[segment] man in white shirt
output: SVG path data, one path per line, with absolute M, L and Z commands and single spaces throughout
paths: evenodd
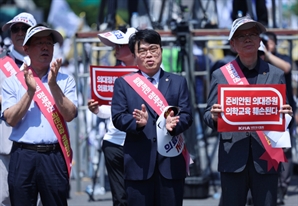
M 103 105 L 99 106 L 98 102 L 92 99 L 88 101 L 88 107 L 91 112 L 95 114 L 99 117 L 105 119 L 110 119 L 107 128 L 107 132 L 103 138 L 102 149 L 105 157 L 105 161 L 112 193 L 114 206 L 118 205 L 120 206 L 127 205 L 126 196 L 124 185 L 124 179 L 123 175 L 124 171 L 123 152 L 123 147 L 125 139 L 126 133 L 122 132 L 115 128 L 111 120 L 111 105 Z M 126 66 L 132 66 L 136 65 L 134 55 L 130 51 L 128 45 L 130 35 L 134 34 L 137 30 L 133 28 L 129 28 L 122 31 L 118 30 L 101 34 L 98 35 L 102 43 L 108 46 L 113 46 L 115 49 L 115 55 L 116 59 L 120 61 L 120 65 Z

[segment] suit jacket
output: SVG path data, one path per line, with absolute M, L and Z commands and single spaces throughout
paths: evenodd
M 182 155 L 170 158 L 159 155 L 157 151 L 157 144 L 156 123 L 158 116 L 154 111 L 128 84 L 123 78 L 117 78 L 114 87 L 114 94 L 112 100 L 112 119 L 115 127 L 120 130 L 126 132 L 126 139 L 124 145 L 124 167 L 125 179 L 132 180 L 145 180 L 150 178 L 153 174 L 156 166 L 163 176 L 168 179 L 180 179 L 186 177 L 186 172 L 185 161 Z M 168 105 L 177 106 L 181 109 L 179 122 L 177 126 L 171 134 L 177 135 L 187 130 L 192 123 L 191 106 L 190 107 L 189 93 L 186 81 L 184 77 L 169 73 L 161 70 L 158 88 L 167 101 Z M 141 104 L 145 104 L 147 109 L 149 118 L 147 124 L 142 128 L 137 129 L 136 121 L 132 115 L 134 109 L 141 109 Z
M 218 168 L 219 172 L 241 172 L 245 168 L 248 158 L 250 149 L 252 150 L 252 154 L 255 168 L 257 172 L 262 174 L 267 173 L 277 173 L 273 168 L 268 172 L 267 169 L 267 162 L 259 159 L 261 155 L 265 152 L 265 150 L 256 132 L 246 131 L 248 132 L 225 132 L 219 133 L 220 143 L 219 141 Z M 204 113 L 204 120 L 207 125 L 213 129 L 217 129 L 217 124 L 212 120 L 210 111 L 213 104 L 218 103 L 218 94 L 217 88 L 218 84 L 228 84 L 228 83 L 220 69 L 213 72 L 211 81 L 209 97 L 208 96 L 207 106 Z M 267 63 L 259 58 L 259 70 L 256 84 L 285 84 L 284 72 L 274 66 Z

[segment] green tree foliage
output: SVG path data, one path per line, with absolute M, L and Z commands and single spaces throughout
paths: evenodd
M 295 2 L 291 9 L 293 9 L 291 10 L 295 13 L 294 14 L 298 16 L 298 0 L 295 0 Z
M 98 15 L 100 0 L 67 0 L 71 8 L 74 12 L 76 14 L 79 16 L 83 11 L 85 13 L 85 17 L 86 23 L 90 26 L 97 23 Z
M 70 7 L 76 15 L 80 16 L 80 15 L 83 11 L 85 14 L 85 19 L 87 24 L 90 25 L 97 23 L 100 0 L 66 0 L 68 3 Z M 44 12 L 43 17 L 46 22 L 50 11 L 51 5 L 52 0 L 46 1 L 37 0 L 33 0 L 37 7 L 41 8 L 43 11 Z
M 52 0 L 46 1 L 37 0 L 33 0 L 36 6 L 37 7 L 42 9 L 43 11 L 43 18 L 46 23 L 47 21 L 48 16 L 50 9 Z

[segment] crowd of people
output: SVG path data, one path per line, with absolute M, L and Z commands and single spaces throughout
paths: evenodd
M 96 99 L 89 99 L 87 104 L 90 111 L 101 119 L 109 119 L 106 134 L 101 142 L 113 198 L 113 205 L 183 205 L 184 186 L 190 160 L 185 144 L 181 145 L 181 152 L 172 156 L 161 154 L 158 144 L 163 136 L 178 137 L 193 124 L 189 87 L 186 78 L 178 74 L 167 72 L 162 69 L 163 49 L 160 33 L 152 29 L 127 28 L 98 34 L 100 41 L 107 46 L 113 46 L 118 66 L 138 66 L 138 71 L 115 79 L 111 105 L 100 105 Z M 62 44 L 63 38 L 59 32 L 43 24 L 38 24 L 32 15 L 24 12 L 17 15 L 2 27 L 3 31 L 10 31 L 12 44 L 4 55 L 5 64 L 0 65 L 0 100 L 1 104 L 0 133 L 0 200 L 2 205 L 67 205 L 72 158 L 72 152 L 67 124 L 78 116 L 78 107 L 77 86 L 73 76 L 61 72 L 62 58 L 53 59 L 55 44 Z M 268 149 L 264 144 L 262 132 L 256 131 L 234 132 L 218 132 L 219 144 L 218 169 L 221 180 L 221 195 L 219 206 L 246 205 L 248 198 L 256 205 L 272 205 L 283 204 L 291 176 L 292 166 L 290 149 L 277 149 L 276 152 L 287 158 L 287 163 L 284 158 L 279 160 L 277 169 L 267 167 L 267 162 L 259 158 Z M 218 118 L 224 111 L 218 101 L 218 84 L 234 84 L 227 76 L 227 69 L 233 67 L 246 85 L 265 84 L 286 84 L 287 101 L 281 106 L 280 113 L 292 116 L 296 111 L 296 103 L 293 97 L 292 85 L 291 62 L 290 58 L 277 52 L 277 38 L 275 34 L 267 31 L 263 24 L 245 16 L 234 20 L 228 39 L 231 50 L 236 55 L 212 70 L 210 89 L 203 117 L 204 123 L 217 131 Z M 294 118 L 289 127 L 291 138 L 294 134 L 296 126 Z M 172 109 L 162 114 L 169 105 L 179 108 L 176 112 Z M 163 125 L 158 121 L 161 115 L 165 115 Z M 265 45 L 261 54 L 259 49 L 262 41 Z M 163 128 L 165 134 L 158 133 L 158 128 Z M 151 95 L 144 95 L 145 91 L 152 91 Z

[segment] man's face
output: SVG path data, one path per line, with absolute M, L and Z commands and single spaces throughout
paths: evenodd
M 266 47 L 268 51 L 274 53 L 276 49 L 276 45 L 274 41 L 273 40 L 269 38 L 269 41 L 268 39 Z
M 24 39 L 26 34 L 26 32 L 29 27 L 27 24 L 21 23 L 16 23 L 10 28 L 11 34 L 11 39 L 13 44 L 15 48 L 22 48 Z
M 128 46 L 128 44 L 123 44 L 125 45 L 115 45 L 115 55 L 116 59 L 117 59 L 124 62 L 129 59 L 132 58 L 130 59 L 134 58 Z
M 157 73 L 160 68 L 160 67 L 162 60 L 162 48 L 157 44 L 150 44 L 143 41 L 142 42 L 141 40 L 139 48 L 137 42 L 135 45 L 135 50 L 136 62 L 140 70 L 147 74 L 148 76 L 152 76 L 156 73 Z
M 35 65 L 37 67 L 48 67 L 53 57 L 53 53 L 54 45 L 52 37 L 49 35 L 50 36 L 40 37 L 34 37 L 36 36 L 31 37 L 31 39 L 29 43 L 29 45 L 25 45 L 24 48 L 25 51 L 30 58 L 31 60 L 31 65 Z
M 255 54 L 256 56 L 259 47 L 260 45 L 261 38 L 259 37 L 259 33 L 256 27 L 252 27 L 252 28 L 244 30 L 237 30 L 233 36 L 233 37 L 230 43 L 231 43 L 231 47 L 240 55 L 238 56 L 243 56 Z

